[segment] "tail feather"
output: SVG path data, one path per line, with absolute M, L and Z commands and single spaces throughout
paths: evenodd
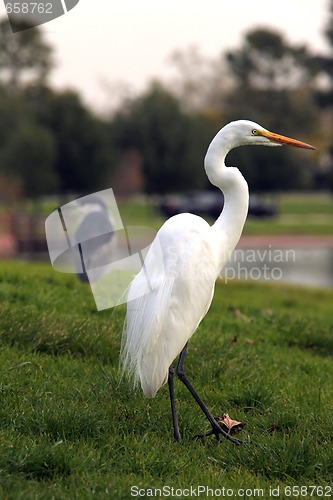
M 167 381 L 168 369 L 173 359 L 172 348 L 168 343 L 160 340 L 165 340 L 162 334 L 167 324 L 167 320 L 166 316 L 168 312 L 173 284 L 173 279 L 162 280 L 162 282 L 159 287 L 155 288 L 151 291 L 133 300 L 130 300 L 131 290 L 130 290 L 127 308 L 126 324 L 125 324 L 121 357 L 123 370 L 129 372 L 135 384 L 140 380 L 143 392 L 148 397 L 154 397 L 159 388 Z M 134 279 L 131 287 L 135 288 L 136 284 Z M 135 295 L 138 296 L 137 289 Z

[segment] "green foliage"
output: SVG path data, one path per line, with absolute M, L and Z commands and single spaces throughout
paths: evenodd
M 0 153 L 2 177 L 16 178 L 22 194 L 28 197 L 35 197 L 57 191 L 90 192 L 104 187 L 112 169 L 112 151 L 107 124 L 102 120 L 97 118 L 83 104 L 78 94 L 71 92 L 56 93 L 45 86 L 46 77 L 53 63 L 51 50 L 44 40 L 40 28 L 25 29 L 13 34 L 7 19 L 0 22 L 0 81 L 2 85 L 0 89 Z M 22 21 L 19 28 L 28 28 L 29 24 Z
M 58 191 L 90 192 L 104 187 L 112 171 L 112 148 L 106 123 L 95 117 L 82 104 L 78 95 L 71 92 L 57 93 L 45 88 L 34 87 L 25 91 L 24 95 L 14 97 L 0 89 L 3 99 L 0 100 L 0 110 L 1 114 L 0 125 L 1 136 L 0 141 L 0 170 L 11 177 L 19 179 L 22 194 L 31 198 Z
M 332 108 L 333 104 L 333 2 L 330 0 L 330 16 L 327 23 L 325 33 L 327 40 L 329 43 L 331 51 L 327 54 L 319 54 L 314 58 L 314 62 L 321 74 L 325 75 L 326 85 L 326 89 L 317 89 L 316 93 L 317 103 L 322 109 Z M 332 151 L 333 141 L 332 133 L 330 133 L 330 148 Z M 331 189 L 333 189 L 332 172 L 329 180 Z
M 108 125 L 103 121 L 95 117 L 82 103 L 80 97 L 76 92 L 68 91 L 61 93 L 56 93 L 46 88 L 34 88 L 27 91 L 27 99 L 34 115 L 38 121 L 53 137 L 55 144 L 55 156 L 54 169 L 59 179 L 59 188 L 61 192 L 92 192 L 103 187 L 112 170 L 112 155 L 111 140 L 108 134 Z
M 55 191 L 58 186 L 58 182 L 57 175 L 54 169 L 55 149 L 54 138 L 48 130 L 32 122 L 28 124 L 23 122 L 14 134 L 12 134 L 4 152 L 4 161 L 5 169 L 13 175 L 21 178 L 23 192 L 33 198 L 47 191 Z
M 119 150 L 138 149 L 143 158 L 147 192 L 158 193 L 186 190 L 205 186 L 207 182 L 202 168 L 204 154 L 213 135 L 225 122 L 246 117 L 262 124 L 271 130 L 289 135 L 310 134 L 316 129 L 318 122 L 311 84 L 316 70 L 310 53 L 306 48 L 288 44 L 280 34 L 269 30 L 259 29 L 248 32 L 241 48 L 226 54 L 230 72 L 234 79 L 234 84 L 227 92 L 220 83 L 220 110 L 207 113 L 205 91 L 201 92 L 203 100 L 201 111 L 197 116 L 190 113 L 188 103 L 194 100 L 198 109 L 203 65 L 210 80 L 204 84 L 211 88 L 217 103 L 217 76 L 221 70 L 221 65 L 216 60 L 216 73 L 209 65 L 209 72 L 198 54 L 192 51 L 188 58 L 179 53 L 175 56 L 181 68 L 184 89 L 189 89 L 189 96 L 185 100 L 187 112 L 183 111 L 181 104 L 171 93 L 157 84 L 144 94 L 136 99 L 115 117 L 112 123 L 112 134 Z M 272 152 L 260 147 L 233 151 L 229 159 L 232 164 L 247 166 L 246 176 L 253 191 L 293 190 L 297 188 L 310 188 L 312 182 L 311 159 L 287 148 Z M 194 73 L 188 69 L 195 60 L 200 67 L 197 82 Z
M 304 155 L 290 151 L 286 148 L 265 148 L 243 147 L 234 150 L 229 154 L 226 163 L 229 165 L 237 165 L 247 179 L 249 186 L 251 192 L 258 192 L 265 193 L 277 191 L 294 191 L 300 188 L 310 188 L 311 184 L 311 178 L 308 171 L 311 167 L 311 160 Z
M 332 335 L 333 316 L 331 291 L 241 283 L 218 284 L 212 308 L 190 343 L 186 365 L 188 376 L 216 416 L 226 412 L 246 425 L 238 436 L 247 442 L 238 448 L 225 441 L 206 440 L 201 442 L 191 440 L 195 434 L 208 429 L 207 422 L 184 387 L 176 380 L 176 393 L 182 439 L 180 443 L 173 442 L 167 387 L 162 388 L 154 400 L 145 399 L 139 389 L 132 392 L 126 380 L 121 380 L 118 371 L 118 357 L 124 310 L 97 312 L 89 288 L 84 286 L 73 276 L 57 273 L 48 266 L 17 263 L 1 263 L 0 268 L 0 402 L 0 496 L 11 499 L 60 498 L 100 498 L 129 499 L 134 484 L 144 488 L 168 485 L 178 488 L 203 485 L 213 488 L 264 488 L 267 499 L 269 487 L 301 485 L 332 485 L 332 451 L 331 400 L 333 375 L 331 358 L 333 354 Z
M 53 135 L 36 121 L 25 99 L 21 96 L 12 96 L 4 90 L 0 89 L 0 168 L 0 174 L 5 175 L 10 179 L 16 179 L 20 186 L 21 193 L 33 197 L 48 192 L 53 192 L 58 186 L 58 177 L 54 169 L 55 157 L 55 145 Z
M 17 33 L 13 34 L 12 27 L 7 19 L 3 19 L 0 23 L 0 81 L 10 92 L 15 93 L 24 88 L 28 83 L 43 84 L 53 64 L 51 53 L 51 49 L 43 39 L 41 30 L 35 28 L 31 29 L 31 24 L 25 20 L 16 20 L 12 19 L 12 23 L 17 29 Z
M 291 46 L 287 44 L 282 35 L 278 32 L 266 29 L 255 29 L 247 33 L 241 49 L 226 53 L 226 57 L 233 75 L 237 78 L 237 83 L 241 86 L 266 90 L 268 89 L 276 91 L 284 89 L 299 88 L 308 84 L 312 75 L 312 68 L 310 55 L 305 46 Z
M 288 135 L 296 135 L 300 129 L 305 135 L 313 132 L 317 125 L 317 117 L 310 83 L 314 73 L 311 55 L 305 47 L 295 47 L 288 44 L 278 32 L 262 29 L 247 32 L 242 48 L 226 53 L 226 59 L 237 85 L 230 91 L 226 116 L 227 121 L 245 116 L 263 125 L 267 128 Z M 248 167 L 247 178 L 253 190 L 258 191 L 293 190 L 301 187 L 308 188 L 311 184 L 311 161 L 308 157 L 298 154 L 287 148 L 272 152 L 262 148 L 248 148 L 233 151 L 231 156 L 236 165 L 244 165 Z
M 136 149 L 140 151 L 143 157 L 146 182 L 146 193 L 164 193 L 201 187 L 207 182 L 203 169 L 203 158 L 211 137 L 210 124 L 202 117 L 190 115 L 182 111 L 181 106 L 177 99 L 160 85 L 156 84 L 142 96 L 135 100 L 124 112 L 119 112 L 112 123 L 112 134 L 119 150 Z
M 278 32 L 265 29 L 252 30 L 245 35 L 242 45 L 214 61 L 205 59 L 194 50 L 184 57 L 180 52 L 174 56 L 180 73 L 178 87 L 183 93 L 183 99 L 176 97 L 177 91 L 156 82 L 131 102 L 121 102 L 118 112 L 108 120 L 99 119 L 84 105 L 79 95 L 73 91 L 57 92 L 46 86 L 47 76 L 53 64 L 52 51 L 45 41 L 39 28 L 28 29 L 12 34 L 8 21 L 0 22 L 0 172 L 1 196 L 13 182 L 22 195 L 33 197 L 58 191 L 85 193 L 109 187 L 115 170 L 130 149 L 139 152 L 142 158 L 146 193 L 166 193 L 205 188 L 208 184 L 203 167 L 203 159 L 209 143 L 216 131 L 229 121 L 241 118 L 251 119 L 274 131 L 312 142 L 307 136 L 316 134 L 320 121 L 319 106 L 330 106 L 330 92 L 314 96 L 315 76 L 320 72 L 331 76 L 331 58 L 312 55 L 306 47 L 289 44 Z M 248 148 L 233 152 L 228 162 L 247 168 L 246 176 L 253 191 L 270 191 L 311 188 L 314 184 L 312 163 L 314 156 L 291 152 L 291 148 L 271 151 L 261 148 Z M 328 173 L 323 182 L 325 186 L 331 183 L 332 174 Z
M 330 18 L 328 23 L 327 24 L 326 30 L 325 33 L 327 38 L 330 43 L 330 44 L 333 48 L 333 4 L 332 0 L 330 0 L 330 9 L 329 7 L 330 13 Z

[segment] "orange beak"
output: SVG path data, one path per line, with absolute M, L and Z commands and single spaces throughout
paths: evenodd
M 275 143 L 283 145 L 284 144 L 296 147 L 313 150 L 317 150 L 318 149 L 308 144 L 298 140 L 280 135 L 278 134 L 263 130 L 259 130 L 259 134 L 267 138 L 271 141 Z

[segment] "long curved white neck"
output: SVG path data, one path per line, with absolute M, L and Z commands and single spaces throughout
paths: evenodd
M 217 135 L 209 147 L 204 162 L 206 173 L 211 183 L 222 190 L 224 197 L 224 206 L 221 214 L 212 227 L 212 231 L 220 233 L 223 240 L 223 249 L 221 248 L 222 255 L 220 255 L 220 260 L 225 262 L 225 257 L 229 256 L 237 244 L 241 235 L 246 219 L 248 211 L 249 199 L 248 184 L 238 169 L 234 167 L 226 167 L 225 162 L 225 157 L 232 148 L 238 145 L 233 143 L 228 136 L 223 136 L 223 129 Z

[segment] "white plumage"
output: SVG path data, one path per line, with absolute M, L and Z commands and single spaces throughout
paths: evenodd
M 204 220 L 191 214 L 181 214 L 170 219 L 162 226 L 152 246 L 160 244 L 163 252 L 164 270 L 157 269 L 153 275 L 149 274 L 152 291 L 132 301 L 131 295 L 137 296 L 146 277 L 143 268 L 133 281 L 128 295 L 126 353 L 125 362 L 140 380 L 144 394 L 149 397 L 154 397 L 157 391 L 167 380 L 169 366 L 192 335 L 209 308 L 213 295 L 216 277 L 216 252 L 208 238 L 210 227 Z M 197 268 L 193 262 L 205 262 L 205 269 Z M 149 253 L 144 264 L 150 270 Z
M 242 120 L 227 125 L 216 135 L 209 147 L 205 159 L 205 169 L 210 182 L 221 189 L 224 195 L 224 210 L 212 227 L 202 218 L 187 213 L 174 216 L 163 224 L 149 250 L 143 268 L 133 280 L 129 288 L 126 321 L 122 352 L 123 364 L 141 384 L 144 394 L 149 397 L 154 397 L 161 386 L 168 381 L 169 368 L 174 360 L 182 351 L 209 309 L 214 293 L 215 281 L 229 258 L 239 239 L 247 216 L 249 195 L 247 183 L 237 168 L 225 167 L 224 160 L 231 148 L 246 144 L 279 145 L 283 143 L 310 149 L 315 149 L 304 143 L 271 133 L 254 122 Z M 173 407 L 174 431 L 175 438 L 179 439 L 178 423 Z M 212 425 L 215 433 L 220 432 L 218 424 L 215 426 L 209 415 L 199 403 Z M 170 386 L 171 402 L 173 398 L 173 387 Z M 149 290 L 146 294 L 148 278 Z M 181 366 L 178 374 L 183 373 Z M 198 397 L 189 389 L 198 401 Z M 162 260 L 159 253 L 161 249 Z

